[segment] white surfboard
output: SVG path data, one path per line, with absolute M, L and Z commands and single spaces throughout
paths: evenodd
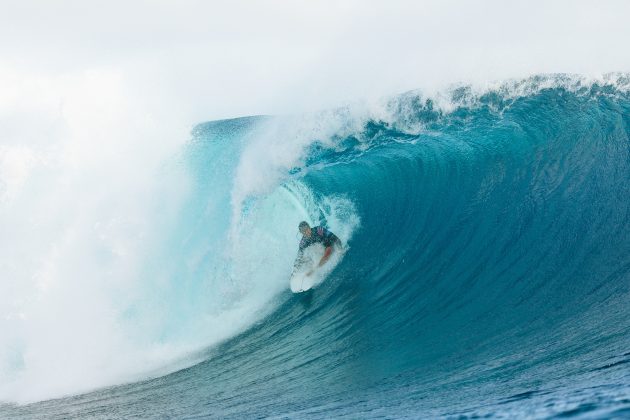
M 314 284 L 313 276 L 314 278 L 314 273 L 308 276 L 304 273 L 296 273 L 291 277 L 290 286 L 292 293 L 301 293 L 306 291 L 312 288 Z

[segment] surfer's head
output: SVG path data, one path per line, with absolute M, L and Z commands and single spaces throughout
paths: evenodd
M 311 233 L 311 229 L 309 225 L 306 221 L 301 221 L 298 227 L 300 233 L 305 236 L 310 237 Z

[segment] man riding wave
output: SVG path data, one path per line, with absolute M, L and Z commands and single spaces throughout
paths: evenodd
M 320 267 L 326 263 L 330 257 L 334 249 L 334 246 L 341 248 L 342 246 L 341 242 L 337 236 L 322 226 L 318 226 L 311 228 L 306 221 L 301 221 L 298 227 L 300 232 L 303 236 L 301 241 L 300 241 L 298 253 L 294 266 L 294 270 L 302 263 L 304 250 L 315 243 L 321 243 L 325 247 L 325 251 L 318 264 L 317 267 Z M 305 275 L 309 276 L 314 272 L 313 268 Z

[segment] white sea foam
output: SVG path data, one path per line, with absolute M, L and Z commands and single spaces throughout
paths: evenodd
M 131 95 L 123 77 L 115 72 L 91 72 L 60 78 L 5 72 L 0 75 L 2 90 L 10 94 L 0 96 L 0 121 L 3 127 L 3 138 L 0 147 L 0 249 L 1 280 L 0 285 L 0 395 L 1 400 L 26 401 L 64 394 L 112 382 L 153 362 L 134 342 L 135 330 L 121 324 L 121 312 L 142 294 L 137 282 L 147 250 L 161 237 L 154 227 L 172 217 L 188 182 L 182 174 L 176 175 L 169 186 L 156 183 L 154 177 L 165 156 L 171 155 L 186 137 L 174 119 L 169 127 L 162 126 L 141 100 Z M 155 213 L 156 198 L 163 194 L 172 198 L 160 204 L 161 212 Z
M 95 72 L 60 79 L 14 74 L 1 80 L 12 86 L 13 94 L 3 97 L 0 118 L 8 133 L 0 148 L 1 199 L 0 214 L 2 280 L 0 284 L 0 401 L 27 402 L 66 395 L 162 374 L 197 361 L 202 349 L 234 335 L 274 308 L 273 298 L 288 288 L 288 279 L 297 248 L 297 223 L 323 213 L 343 239 L 348 239 L 355 224 L 348 199 L 316 197 L 303 185 L 279 186 L 286 178 L 286 168 L 298 162 L 313 130 L 303 135 L 302 142 L 291 142 L 297 137 L 272 139 L 271 131 L 252 139 L 241 155 L 237 179 L 216 179 L 212 181 L 233 184 L 233 197 L 242 197 L 234 207 L 229 238 L 207 238 L 207 243 L 221 243 L 219 253 L 197 249 L 195 258 L 178 253 L 179 243 L 169 243 L 178 229 L 192 222 L 182 219 L 181 206 L 188 201 L 205 198 L 190 196 L 192 178 L 182 166 L 170 164 L 189 135 L 175 121 L 161 122 L 161 115 L 131 94 L 121 73 Z M 212 209 L 205 217 L 213 219 Z

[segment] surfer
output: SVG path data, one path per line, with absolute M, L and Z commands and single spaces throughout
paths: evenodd
M 298 227 L 300 232 L 303 236 L 300 242 L 298 254 L 294 266 L 297 267 L 301 262 L 303 257 L 303 253 L 306 248 L 316 243 L 322 243 L 325 248 L 325 251 L 317 266 L 320 267 L 325 264 L 332 254 L 334 245 L 340 247 L 342 246 L 341 242 L 337 236 L 322 226 L 318 226 L 311 228 L 306 221 L 301 221 Z M 305 275 L 309 276 L 314 272 L 311 270 Z

